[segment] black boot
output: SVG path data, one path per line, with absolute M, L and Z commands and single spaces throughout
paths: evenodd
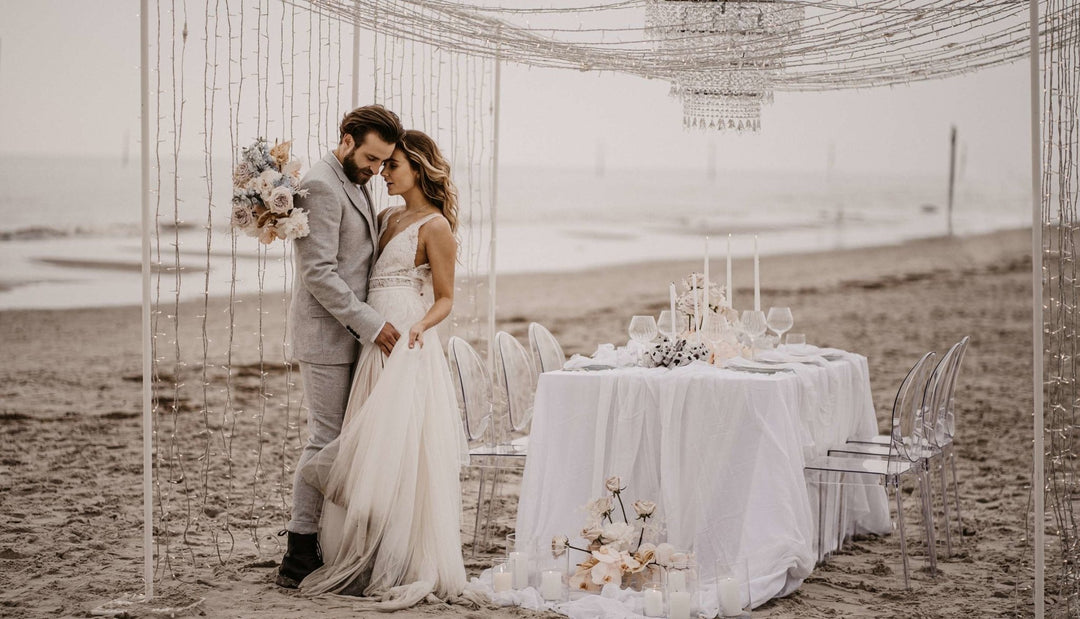
M 287 551 L 283 558 L 275 581 L 278 586 L 295 589 L 306 576 L 323 565 L 317 534 L 300 534 L 288 531 Z

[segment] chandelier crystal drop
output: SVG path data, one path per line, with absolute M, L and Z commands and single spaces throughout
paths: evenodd
M 773 0 L 739 2 L 724 0 L 651 0 L 646 7 L 646 27 L 656 51 L 679 67 L 672 74 L 672 92 L 684 105 L 684 127 L 717 130 L 754 131 L 761 129 L 761 106 L 772 101 L 772 85 L 783 66 L 783 46 L 801 28 L 805 9 L 798 3 Z M 702 47 L 712 50 L 708 57 L 700 57 Z

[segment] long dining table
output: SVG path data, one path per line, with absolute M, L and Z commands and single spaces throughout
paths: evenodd
M 631 502 L 640 499 L 657 502 L 658 539 L 695 554 L 702 583 L 713 577 L 716 561 L 748 566 L 753 605 L 793 592 L 811 572 L 820 553 L 834 548 L 838 530 L 888 533 L 892 527 L 884 488 L 873 483 L 845 489 L 838 504 L 836 487 L 829 483 L 822 494 L 816 484 L 826 481 L 804 475 L 804 462 L 851 438 L 867 438 L 878 433 L 865 356 L 836 350 L 826 356 L 764 368 L 726 369 L 700 362 L 672 369 L 633 367 L 588 371 L 557 371 L 542 374 L 538 383 L 516 526 L 517 539 L 542 546 L 557 534 L 578 538 L 587 518 L 583 507 L 591 500 L 605 495 L 605 479 L 618 475 L 626 489 L 621 496 L 632 521 Z M 826 548 L 817 548 L 819 509 L 829 510 Z M 829 497 L 819 507 L 818 495 Z M 842 503 L 845 518 L 837 517 Z

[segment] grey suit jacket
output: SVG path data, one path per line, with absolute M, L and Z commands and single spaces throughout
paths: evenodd
M 322 364 L 355 363 L 362 344 L 372 343 L 384 325 L 384 319 L 366 303 L 368 279 L 375 261 L 378 248 L 377 220 L 366 188 L 359 188 L 346 177 L 342 166 L 332 152 L 312 166 L 301 182 L 301 187 L 309 192 L 306 197 L 296 197 L 296 205 L 308 212 L 310 235 L 294 240 L 296 272 L 289 321 L 292 356 L 299 361 Z

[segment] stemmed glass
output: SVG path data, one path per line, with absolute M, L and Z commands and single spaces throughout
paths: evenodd
M 767 327 L 767 322 L 765 313 L 759 310 L 744 310 L 741 316 L 741 321 L 747 332 L 756 344 L 760 337 L 765 334 Z
M 670 310 L 662 310 L 656 322 L 659 333 L 670 339 L 674 338 L 675 333 L 673 332 L 671 327 L 673 319 L 672 314 Z
M 634 315 L 630 322 L 628 331 L 631 339 L 643 345 L 648 343 L 657 337 L 658 330 L 658 326 L 654 317 L 650 315 Z
M 767 320 L 767 324 L 768 328 L 777 334 L 778 342 L 783 340 L 783 334 L 788 331 L 793 327 L 793 318 L 792 313 L 789 307 L 770 307 L 768 311 Z

